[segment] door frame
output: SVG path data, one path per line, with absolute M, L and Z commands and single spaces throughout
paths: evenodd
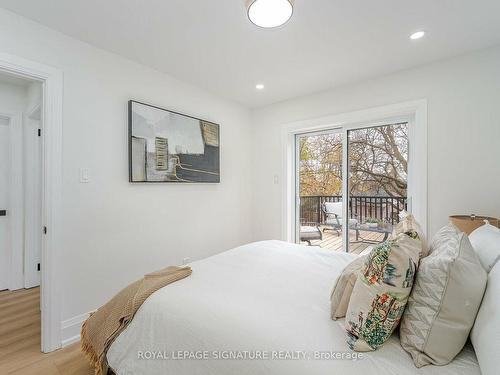
M 284 182 L 282 188 L 282 239 L 289 242 L 294 242 L 297 237 L 296 196 L 297 189 L 296 150 L 296 135 L 337 129 L 341 130 L 343 134 L 343 160 L 347 160 L 347 134 L 349 130 L 388 124 L 401 121 L 409 121 L 409 128 L 410 148 L 409 157 L 411 161 L 408 173 L 408 200 L 413 214 L 420 223 L 426 236 L 428 232 L 427 206 L 427 99 L 421 99 L 412 101 L 371 108 L 363 110 L 339 114 L 308 120 L 300 121 L 282 125 L 282 173 Z M 347 248 L 347 240 L 346 221 L 343 221 L 343 240 L 344 252 Z M 343 178 L 343 196 L 347 190 L 347 179 Z M 347 176 L 348 166 L 344 161 L 343 166 L 343 176 Z M 348 207 L 344 204 L 344 217 L 348 216 Z
M 42 352 L 51 352 L 61 347 L 61 298 L 58 260 L 62 252 L 61 210 L 62 198 L 62 141 L 63 119 L 63 73 L 59 69 L 5 53 L 0 53 L 0 72 L 41 82 L 43 86 L 42 131 L 41 143 L 42 151 L 42 225 L 47 229 L 46 234 L 42 236 L 41 253 L 41 348 Z

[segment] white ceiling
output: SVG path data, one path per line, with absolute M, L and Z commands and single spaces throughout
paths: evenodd
M 259 29 L 248 21 L 243 0 L 0 0 L 0 6 L 32 19 L 74 37 L 170 74 L 180 79 L 239 102 L 249 107 L 256 107 L 423 64 L 500 43 L 500 0 L 296 0 L 294 16 L 284 27 L 272 30 Z M 410 41 L 408 37 L 413 31 L 425 29 L 428 35 L 417 41 Z M 255 89 L 256 83 L 264 83 L 266 87 L 261 92 Z

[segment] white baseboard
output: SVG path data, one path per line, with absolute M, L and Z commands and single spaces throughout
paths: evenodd
M 83 322 L 88 318 L 91 313 L 92 312 L 88 312 L 74 317 L 64 321 L 61 324 L 61 343 L 62 347 L 65 347 L 79 341 L 80 339 L 80 333 Z
M 61 347 L 63 348 L 79 341 L 80 341 L 80 334 L 79 334 L 72 337 L 65 339 L 63 339 L 61 343 Z

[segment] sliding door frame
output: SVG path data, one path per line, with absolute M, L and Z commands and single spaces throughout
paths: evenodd
M 421 99 L 413 101 L 379 107 L 286 124 L 282 125 L 282 173 L 283 177 L 282 204 L 282 240 L 296 243 L 298 234 L 297 205 L 297 181 L 296 136 L 301 134 L 328 131 L 338 129 L 342 132 L 343 152 L 343 176 L 348 176 L 348 131 L 357 129 L 387 125 L 399 122 L 409 122 L 409 153 L 408 188 L 408 200 L 410 208 L 413 214 L 420 223 L 426 236 L 428 232 L 427 211 L 427 99 Z M 347 250 L 348 238 L 347 221 L 343 219 L 343 241 L 344 251 Z M 343 178 L 343 200 L 348 196 L 348 178 Z M 344 217 L 348 217 L 348 205 L 343 205 Z

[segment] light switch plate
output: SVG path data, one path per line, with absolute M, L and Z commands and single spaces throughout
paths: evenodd
M 80 183 L 89 183 L 90 181 L 90 172 L 88 168 L 80 168 Z

